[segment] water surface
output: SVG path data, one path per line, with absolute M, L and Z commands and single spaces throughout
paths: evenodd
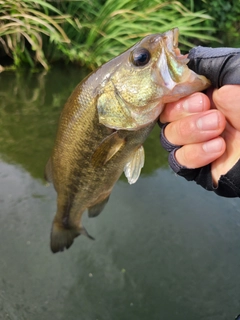
M 76 239 L 73 246 L 68 251 L 53 255 L 49 248 L 49 239 L 51 224 L 56 208 L 56 194 L 52 186 L 47 186 L 43 179 L 44 167 L 52 148 L 59 114 L 68 96 L 87 71 L 76 68 L 65 67 L 52 69 L 49 73 L 0 73 L 0 267 L 0 319 L 23 320 L 76 320 L 194 320 L 230 320 L 240 313 L 240 218 L 239 199 L 227 199 L 221 198 L 173 174 L 167 164 L 167 154 L 159 145 L 159 127 L 155 129 L 145 144 L 146 162 L 142 175 L 136 184 L 129 186 L 125 178 L 121 178 L 115 187 L 108 204 L 102 214 L 94 219 L 84 218 L 84 225 L 97 241 L 91 241 L 83 236 Z

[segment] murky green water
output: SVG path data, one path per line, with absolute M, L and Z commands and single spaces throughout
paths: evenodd
M 167 167 L 167 154 L 160 148 L 158 136 L 160 131 L 157 127 L 146 143 L 146 165 L 139 181 L 130 187 L 123 178 L 116 185 L 110 200 L 103 213 L 95 219 L 84 218 L 84 224 L 91 235 L 95 236 L 97 241 L 91 241 L 84 237 L 77 238 L 70 250 L 54 255 L 49 250 L 49 237 L 51 224 L 56 208 L 56 195 L 52 186 L 46 186 L 42 178 L 45 164 L 53 144 L 59 113 L 68 96 L 85 73 L 75 68 L 52 69 L 48 74 L 24 74 L 4 73 L 0 74 L 0 291 L 0 319 L 23 320 L 77 320 L 230 320 L 240 313 L 240 216 L 239 199 L 224 199 L 203 190 L 198 186 L 174 175 Z

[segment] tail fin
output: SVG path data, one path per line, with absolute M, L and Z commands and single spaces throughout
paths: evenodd
M 74 241 L 74 238 L 78 237 L 81 233 L 82 234 L 93 240 L 94 240 L 94 238 L 90 236 L 86 230 L 83 226 L 79 227 L 72 227 L 66 228 L 58 223 L 57 222 L 53 222 L 51 234 L 51 242 L 50 244 L 52 252 L 55 253 L 62 251 L 66 248 L 67 249 L 71 246 Z

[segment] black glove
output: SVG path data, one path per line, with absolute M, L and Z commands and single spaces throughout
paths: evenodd
M 191 49 L 188 56 L 189 61 L 188 63 L 188 67 L 195 72 L 199 74 L 207 77 L 211 81 L 213 88 L 219 88 L 224 85 L 229 84 L 240 84 L 240 49 L 230 48 L 210 48 L 198 46 L 198 47 Z
M 228 48 L 216 48 L 216 49 L 199 46 L 190 50 L 188 57 L 190 60 L 188 63 L 188 67 L 198 74 L 206 76 L 211 82 L 213 87 L 218 88 L 227 84 L 240 84 L 240 49 Z M 228 197 L 240 197 L 240 160 L 224 175 L 221 176 L 218 182 L 218 186 L 214 188 L 211 173 L 211 166 L 210 164 L 201 168 L 193 169 L 189 169 L 185 166 L 181 166 L 177 161 L 175 157 L 175 151 L 182 146 L 177 146 L 170 143 L 166 138 L 164 134 L 164 130 L 167 124 L 163 126 L 161 133 L 161 142 L 164 148 L 169 152 L 169 164 L 173 171 L 179 175 L 182 176 L 189 181 L 193 180 L 207 190 L 212 191 L 221 196 Z

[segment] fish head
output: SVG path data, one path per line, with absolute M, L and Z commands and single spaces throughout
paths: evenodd
M 177 100 L 194 92 L 203 90 L 209 86 L 210 82 L 203 76 L 198 75 L 188 68 L 187 63 L 189 61 L 186 56 L 181 55 L 178 45 L 178 38 L 179 32 L 177 27 L 162 34 L 155 34 L 147 36 L 131 48 L 110 62 L 114 66 L 108 74 L 107 81 L 103 82 L 97 105 L 99 116 L 99 122 L 110 128 L 119 129 L 136 130 L 147 125 L 157 119 L 167 102 L 172 102 Z

